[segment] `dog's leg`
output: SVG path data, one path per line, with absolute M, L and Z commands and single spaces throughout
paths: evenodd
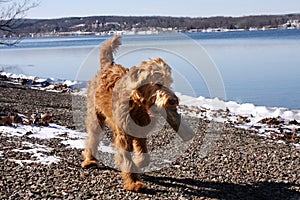
M 124 189 L 131 191 L 139 192 L 140 190 L 148 188 L 145 184 L 140 181 L 139 174 L 140 170 L 138 168 L 132 160 L 131 152 L 133 151 L 133 137 L 125 134 L 123 133 L 115 133 L 114 143 L 115 149 L 115 158 L 117 167 L 121 170 L 121 176 L 124 182 Z
M 147 186 L 143 183 L 140 180 L 139 174 L 135 173 L 121 172 L 121 176 L 124 182 L 124 188 L 125 190 L 139 192 L 147 188 Z
M 97 119 L 95 116 L 88 115 L 87 117 L 86 124 L 88 135 L 86 142 L 85 150 L 82 153 L 84 160 L 82 163 L 82 166 L 83 168 L 96 165 L 97 166 L 98 165 L 97 161 L 98 153 L 98 148 L 100 140 L 100 135 L 102 131 Z
M 150 157 L 148 153 L 146 141 L 146 138 L 134 138 L 133 141 L 133 150 L 134 154 L 133 161 L 138 168 L 142 168 L 148 166 L 150 162 Z

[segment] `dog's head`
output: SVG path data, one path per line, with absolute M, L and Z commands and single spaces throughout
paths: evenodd
M 163 115 L 171 126 L 177 132 L 179 128 L 181 118 L 177 111 L 177 107 L 179 103 L 178 97 L 174 93 L 172 90 L 158 82 L 156 83 L 152 83 L 146 84 L 140 87 L 133 91 L 130 97 L 129 105 L 130 109 L 130 115 L 137 125 L 143 126 L 148 125 L 151 121 L 151 119 L 155 118 L 159 115 Z
M 155 123 L 155 119 L 157 115 L 162 115 L 171 126 L 181 137 L 184 141 L 191 139 L 191 130 L 184 125 L 180 115 L 177 111 L 177 107 L 179 103 L 178 98 L 170 88 L 173 81 L 171 75 L 171 69 L 162 59 L 158 58 L 157 59 L 153 59 L 147 62 L 143 62 L 137 67 L 132 67 L 126 75 L 122 77 L 114 89 L 113 103 L 114 107 L 113 109 L 114 117 L 119 128 L 127 133 L 136 137 L 145 137 L 148 132 L 151 131 Z

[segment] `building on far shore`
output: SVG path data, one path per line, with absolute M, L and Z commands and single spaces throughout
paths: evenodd
M 288 20 L 285 24 L 279 25 L 279 27 L 277 28 L 282 29 L 300 29 L 300 21 L 298 20 Z

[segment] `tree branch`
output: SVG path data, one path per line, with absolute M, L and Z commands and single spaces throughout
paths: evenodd
M 29 10 L 38 6 L 40 2 L 32 2 L 32 0 L 25 0 L 21 2 L 17 3 L 13 0 L 0 0 L 0 5 L 4 6 L 1 6 L 0 15 L 0 36 L 5 37 L 3 38 L 12 37 L 18 37 L 18 39 L 15 39 L 11 41 L 8 39 L 0 39 L 0 45 L 4 45 L 11 46 L 19 42 L 20 40 L 19 36 L 17 34 L 17 24 L 21 24 L 20 20 L 24 18 Z

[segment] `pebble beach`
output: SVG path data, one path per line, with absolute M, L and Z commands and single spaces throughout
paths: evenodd
M 141 174 L 142 180 L 148 185 L 148 189 L 141 193 L 128 192 L 123 189 L 122 182 L 118 170 L 102 164 L 98 167 L 85 169 L 81 168 L 81 149 L 72 147 L 63 141 L 69 137 L 67 132 L 56 137 L 50 138 L 32 137 L 32 133 L 12 135 L 7 132 L 0 130 L 0 158 L 1 162 L 0 199 L 296 199 L 300 199 L 300 149 L 294 144 L 299 142 L 299 136 L 292 137 L 283 142 L 279 142 L 275 139 L 271 140 L 258 134 L 253 130 L 249 130 L 236 127 L 234 123 L 224 123 L 223 128 L 206 155 L 203 155 L 203 136 L 207 131 L 212 122 L 207 119 L 200 119 L 190 115 L 186 119 L 195 131 L 196 135 L 188 147 L 177 159 L 160 169 Z M 12 83 L 2 77 L 0 81 L 0 111 L 1 117 L 7 116 L 13 113 L 19 113 L 26 116 L 36 113 L 50 113 L 53 117 L 51 123 L 73 130 L 77 127 L 73 120 L 72 101 L 72 93 L 63 89 L 57 92 L 33 89 L 27 85 Z M 50 157 L 59 158 L 56 162 L 45 163 L 37 162 L 22 162 L 22 160 L 33 159 L 27 143 L 39 147 L 36 153 L 41 152 Z M 190 108 L 182 105 L 181 109 L 188 113 Z M 13 124 L 15 130 L 21 125 Z M 204 112 L 199 108 L 198 112 Z

